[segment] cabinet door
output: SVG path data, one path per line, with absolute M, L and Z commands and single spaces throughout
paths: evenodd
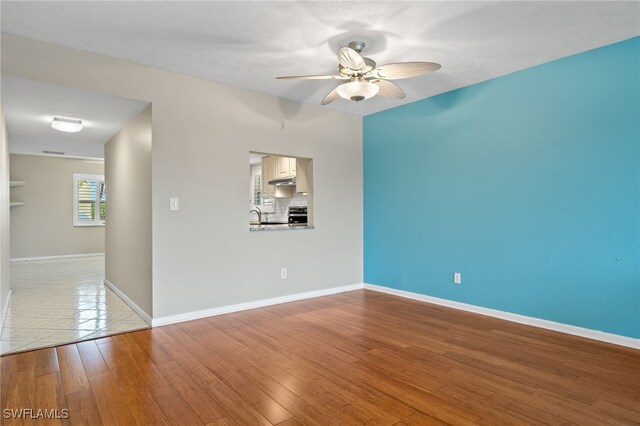
M 278 168 L 279 158 L 277 157 L 269 157 L 271 158 L 270 167 L 270 180 L 274 179 L 278 179 L 280 177 L 278 172 Z M 276 186 L 273 186 L 274 190 L 273 192 L 275 193 Z
M 261 183 L 263 196 L 273 196 L 275 192 L 275 186 L 267 184 L 269 181 L 275 179 L 277 175 L 276 172 L 276 168 L 277 166 L 275 157 L 268 156 L 262 158 L 262 168 Z
M 309 160 L 303 159 L 299 159 L 297 163 L 296 178 L 296 193 L 309 193 Z
M 296 158 L 289 158 L 289 176 L 291 177 L 295 177 L 296 175 Z
M 287 157 L 277 157 L 278 173 L 279 178 L 286 178 L 290 176 L 289 163 L 289 158 Z

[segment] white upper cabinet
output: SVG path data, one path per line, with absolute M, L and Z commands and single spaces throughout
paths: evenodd
M 310 161 L 311 160 L 299 158 L 297 162 L 296 167 L 296 193 L 310 193 L 311 168 Z
M 277 157 L 277 170 L 279 178 L 290 178 L 296 176 L 296 159 L 288 157 Z
M 296 158 L 277 156 L 266 156 L 262 158 L 262 170 L 261 183 L 263 196 L 268 197 L 292 197 L 294 187 L 290 186 L 281 186 L 269 185 L 269 181 L 276 179 L 282 179 L 295 178 L 299 180 L 294 192 L 308 192 L 309 185 L 306 170 L 301 176 L 298 170 L 298 162 Z M 301 163 L 301 167 L 305 167 L 305 160 L 300 159 Z
M 297 163 L 296 158 L 289 158 L 289 167 L 290 177 L 295 177 L 296 175 L 296 167 Z
M 263 196 L 274 196 L 276 187 L 273 185 L 269 185 L 268 182 L 279 177 L 277 171 L 277 165 L 278 157 L 268 156 L 262 158 L 261 179 L 262 190 Z

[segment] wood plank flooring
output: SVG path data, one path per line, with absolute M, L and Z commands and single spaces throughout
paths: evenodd
M 354 424 L 415 425 L 599 424 L 640 424 L 640 351 L 611 345 L 361 289 L 352 292 L 198 320 L 47 349 L 1 357 L 1 405 L 3 410 L 24 408 L 68 410 L 69 419 L 3 420 L 4 424 L 141 425 L 345 425 Z

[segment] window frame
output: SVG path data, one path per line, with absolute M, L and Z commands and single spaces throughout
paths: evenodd
M 80 174 L 74 173 L 73 178 L 73 227 L 90 227 L 105 226 L 105 220 L 100 219 L 100 193 L 99 189 L 101 181 L 103 184 L 105 180 L 103 175 Z M 97 219 L 89 220 L 82 220 L 78 218 L 79 208 L 79 202 L 78 185 L 79 181 L 96 181 L 96 198 L 94 206 L 95 211 L 94 212 Z M 105 198 L 105 205 L 106 203 L 106 196 Z

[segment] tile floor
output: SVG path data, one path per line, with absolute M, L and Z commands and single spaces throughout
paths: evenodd
M 147 323 L 141 318 L 110 289 L 103 284 L 104 276 L 104 256 L 26 262 L 11 263 L 12 296 L 10 306 L 0 338 L 0 354 L 4 354 L 84 340 L 148 327 Z

